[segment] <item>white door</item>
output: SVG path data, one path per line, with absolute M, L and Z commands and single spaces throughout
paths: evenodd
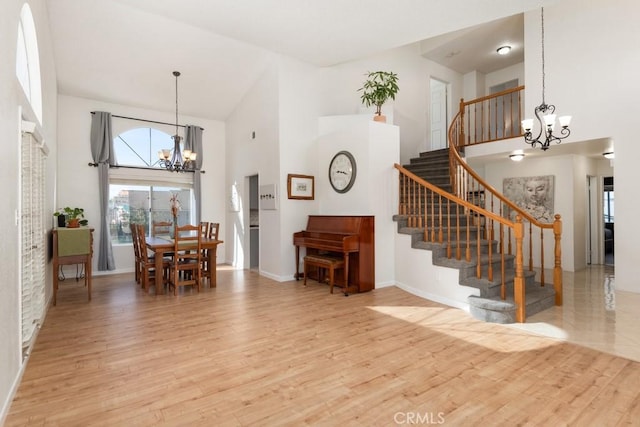
M 431 79 L 430 82 L 431 116 L 430 120 L 431 138 L 431 150 L 443 149 L 447 147 L 447 89 L 447 84 L 435 79 Z

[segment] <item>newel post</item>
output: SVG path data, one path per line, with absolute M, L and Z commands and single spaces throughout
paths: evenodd
M 561 246 L 562 224 L 560 215 L 556 213 L 553 225 L 553 229 L 555 240 L 555 247 L 554 254 L 555 258 L 554 267 L 554 279 L 555 301 L 556 306 L 563 306 L 563 282 L 561 262 Z
M 516 305 L 516 321 L 520 323 L 524 323 L 526 318 L 525 295 L 525 291 L 523 267 L 523 249 L 524 227 L 521 216 L 517 214 L 514 230 L 516 250 L 515 265 L 514 292 L 514 301 Z

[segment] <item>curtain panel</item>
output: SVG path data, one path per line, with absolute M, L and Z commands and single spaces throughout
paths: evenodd
M 193 125 L 185 125 L 185 142 L 184 146 L 185 150 L 190 150 L 198 154 L 195 162 L 193 182 L 194 194 L 195 202 L 196 206 L 195 211 L 195 219 L 197 225 L 201 220 L 201 215 L 202 211 L 201 206 L 201 169 L 203 161 L 203 152 L 202 135 L 203 131 L 201 127 Z
M 115 152 L 114 153 L 111 120 L 111 113 L 105 112 L 93 112 L 90 137 L 91 149 L 94 163 L 98 163 L 100 210 L 100 234 L 98 237 L 98 263 L 97 267 L 99 271 L 115 270 L 115 263 L 109 229 L 108 212 L 109 188 L 109 171 L 110 165 L 116 165 Z

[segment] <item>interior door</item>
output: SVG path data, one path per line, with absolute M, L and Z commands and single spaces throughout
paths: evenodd
M 431 116 L 430 120 L 431 138 L 431 149 L 434 150 L 447 148 L 447 127 L 448 123 L 447 110 L 447 83 L 431 78 L 430 82 Z

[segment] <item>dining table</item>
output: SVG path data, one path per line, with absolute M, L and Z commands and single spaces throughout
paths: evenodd
M 145 238 L 146 248 L 155 254 L 155 272 L 163 272 L 163 260 L 165 253 L 171 253 L 175 251 L 175 244 L 173 239 L 168 236 L 148 236 Z M 216 255 L 218 245 L 224 243 L 222 240 L 210 238 L 201 238 L 201 249 L 207 249 L 208 259 L 206 264 L 210 270 L 210 287 L 216 287 L 217 283 L 216 276 Z M 196 249 L 196 243 L 181 245 L 179 249 L 184 250 Z M 164 287 L 160 286 L 156 286 L 156 294 L 164 294 Z

